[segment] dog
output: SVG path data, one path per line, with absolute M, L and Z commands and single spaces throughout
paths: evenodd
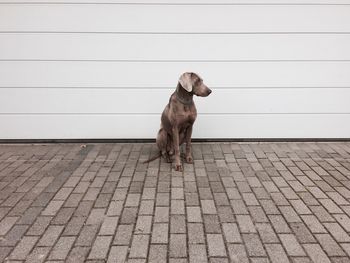
M 193 163 L 193 160 L 191 146 L 191 141 L 193 126 L 197 116 L 197 111 L 193 99 L 193 95 L 202 97 L 206 97 L 211 94 L 212 91 L 204 84 L 202 78 L 195 73 L 189 72 L 181 74 L 175 91 L 171 96 L 161 116 L 161 123 L 156 142 L 160 154 L 144 162 L 145 163 L 152 161 L 162 156 L 166 159 L 167 162 L 171 162 L 170 157 L 174 155 L 175 163 L 175 170 L 179 172 L 183 170 L 180 160 L 180 145 L 186 142 L 186 148 L 185 159 L 187 163 Z

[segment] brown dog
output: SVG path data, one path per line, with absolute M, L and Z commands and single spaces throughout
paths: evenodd
M 158 147 L 161 153 L 158 156 L 145 162 L 151 161 L 162 155 L 170 163 L 170 156 L 175 155 L 175 171 L 182 171 L 182 166 L 180 160 L 180 146 L 186 141 L 186 153 L 185 157 L 187 163 L 192 163 L 193 159 L 191 151 L 191 144 L 192 128 L 197 116 L 196 108 L 193 99 L 193 95 L 204 97 L 208 96 L 212 91 L 204 84 L 202 79 L 197 74 L 186 72 L 181 75 L 175 92 L 171 96 L 168 103 L 163 112 L 161 118 L 161 124 L 156 141 Z

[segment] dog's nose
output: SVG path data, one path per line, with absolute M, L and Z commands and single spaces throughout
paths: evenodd
M 208 91 L 208 95 L 212 93 L 212 90 L 209 89 Z

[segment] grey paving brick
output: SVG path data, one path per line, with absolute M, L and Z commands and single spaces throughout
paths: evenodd
M 294 200 L 290 200 L 291 205 L 292 205 L 295 210 L 299 215 L 302 214 L 310 214 L 312 213 L 309 208 L 305 204 L 302 200 L 298 199 Z
M 217 214 L 216 206 L 215 205 L 214 200 L 201 200 L 202 213 L 205 214 Z
M 237 222 L 238 224 L 241 232 L 244 233 L 255 233 L 257 232 L 254 224 L 250 216 L 248 215 L 238 215 L 236 216 Z
M 283 217 L 284 216 L 278 215 L 272 215 L 268 216 L 268 217 L 274 229 L 277 233 L 290 233 L 291 231 L 288 224 Z
M 155 223 L 153 226 L 151 243 L 160 244 L 164 243 L 168 243 L 168 231 L 169 225 L 166 223 Z
M 276 263 L 290 262 L 286 254 L 283 249 L 283 247 L 279 244 L 266 244 L 266 250 L 271 260 L 271 262 Z
M 169 207 L 157 207 L 155 208 L 155 212 L 154 221 L 157 222 L 169 222 Z
M 119 218 L 117 217 L 105 217 L 105 218 L 101 226 L 99 233 L 99 235 L 114 235 L 114 234 L 116 230 Z
M 178 258 L 185 257 L 187 256 L 186 235 L 184 234 L 171 234 L 170 236 L 169 249 L 169 253 L 170 257 L 176 257 Z
M 63 205 L 64 201 L 58 201 L 54 200 L 50 202 L 42 212 L 42 215 L 45 216 L 54 216 L 58 212 L 62 205 Z
M 88 255 L 89 250 L 90 252 L 90 247 L 73 247 L 68 256 L 65 261 L 65 262 L 72 263 L 86 262 L 86 259 Z
M 50 248 L 48 247 L 35 247 L 32 252 L 31 252 L 29 256 L 28 255 L 25 262 L 31 263 L 31 262 L 35 263 L 40 262 L 44 262 L 46 258 L 50 251 Z
M 130 244 L 134 225 L 126 225 L 120 224 L 118 226 L 114 241 L 113 240 L 113 244 L 118 245 L 128 245 Z
M 49 259 L 53 259 L 64 260 L 67 256 L 75 240 L 75 237 L 61 237 L 57 242 L 51 251 L 50 256 L 49 254 Z
M 346 255 L 339 245 L 336 242 L 332 237 L 331 235 L 327 234 L 315 234 L 316 238 L 325 252 L 326 252 L 328 256 L 346 256 Z
M 279 209 L 288 223 L 299 222 L 301 222 L 301 218 L 299 216 L 291 206 L 280 206 Z
M 203 225 L 199 223 L 188 223 L 187 228 L 188 226 L 188 235 L 189 243 L 193 243 L 195 244 L 200 243 L 204 243 L 205 242 L 204 231 Z
M 182 215 L 186 214 L 185 213 L 185 204 L 184 200 L 171 200 L 171 214 Z
M 238 227 L 236 223 L 225 223 L 221 225 L 223 226 L 222 227 L 226 242 L 231 243 L 241 243 L 242 241 Z
M 206 235 L 208 247 L 208 252 L 210 257 L 223 257 L 227 256 L 224 242 L 223 237 L 221 234 L 208 234 Z
M 97 236 L 96 240 L 95 240 L 90 253 L 88 257 L 90 259 L 102 259 L 106 258 L 109 248 L 109 246 L 112 240 L 112 236 Z
M 53 246 L 55 243 L 57 239 L 58 239 L 64 228 L 64 226 L 49 226 L 42 237 L 41 238 L 38 244 L 40 246 Z
M 250 262 L 243 244 L 229 244 L 228 246 L 228 250 L 229 256 L 232 262 L 237 263 L 246 263 Z
M 137 221 L 134 233 L 135 232 L 137 234 L 149 234 L 151 233 L 152 221 L 152 216 L 139 216 L 137 220 Z
M 154 200 L 142 200 L 140 206 L 139 211 L 139 215 L 151 215 L 153 214 L 154 206 Z
M 350 237 L 338 223 L 324 223 L 324 225 L 325 227 L 337 242 L 350 242 Z
M 126 262 L 126 259 L 128 251 L 128 246 L 112 246 L 108 256 L 108 258 L 107 262 L 110 263 L 122 263 Z
M 330 263 L 331 261 L 322 249 L 319 244 L 305 244 L 303 245 L 307 253 L 313 262 L 326 263 Z
M 277 236 L 272 227 L 269 223 L 257 223 L 256 226 L 258 232 L 260 236 L 263 243 L 278 243 L 279 241 Z
M 22 238 L 22 239 L 17 245 L 12 252 L 9 257 L 10 259 L 19 260 L 25 260 L 35 245 L 39 238 L 40 237 L 36 237 L 26 236 Z
M 261 242 L 258 234 L 242 234 L 242 237 L 245 245 L 247 249 L 248 255 L 254 257 L 259 257 L 266 256 L 266 253 Z
M 149 235 L 134 235 L 133 238 L 130 251 L 129 257 L 132 258 L 147 258 L 149 239 Z
M 189 247 L 189 262 L 197 263 L 201 262 L 203 262 L 201 263 L 208 262 L 207 254 L 205 245 L 198 244 L 190 244 Z
M 4 237 L 0 238 L 0 247 L 14 247 L 18 241 L 22 238 L 28 229 L 30 227 L 27 225 L 16 225 L 12 227 L 12 228 Z
M 18 217 L 4 217 L 0 222 L 0 236 L 6 235 L 6 234 L 15 224 L 18 219 Z
M 167 246 L 165 245 L 150 245 L 150 249 L 149 254 L 148 261 L 152 263 L 160 263 L 167 262 Z
M 219 219 L 217 215 L 205 215 L 203 216 L 204 222 L 205 232 L 208 233 L 221 233 L 221 229 Z
M 306 255 L 301 246 L 294 235 L 292 234 L 280 234 L 279 237 L 286 251 L 289 256 L 306 256 Z
M 202 218 L 201 214 L 200 207 L 186 207 L 187 213 L 187 218 L 188 222 L 192 223 L 197 222 L 202 222 Z
M 219 206 L 218 208 L 217 206 L 218 215 L 221 223 L 228 222 L 235 222 L 235 218 L 233 214 L 232 210 L 230 206 Z
M 171 217 L 170 226 L 170 233 L 186 233 L 186 219 L 184 215 L 175 215 Z
M 28 235 L 42 235 L 50 223 L 52 219 L 52 217 L 38 217 L 37 219 L 28 231 L 27 234 Z
M 349 216 L 348 216 L 344 214 L 337 214 L 333 215 L 334 217 L 341 226 L 349 233 L 350 231 L 350 220 Z

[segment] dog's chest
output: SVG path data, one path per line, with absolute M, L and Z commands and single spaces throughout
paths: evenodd
M 177 117 L 178 123 L 180 126 L 192 124 L 195 122 L 197 114 L 196 109 L 194 106 L 195 105 L 187 106 L 184 105 L 182 110 L 176 113 Z

